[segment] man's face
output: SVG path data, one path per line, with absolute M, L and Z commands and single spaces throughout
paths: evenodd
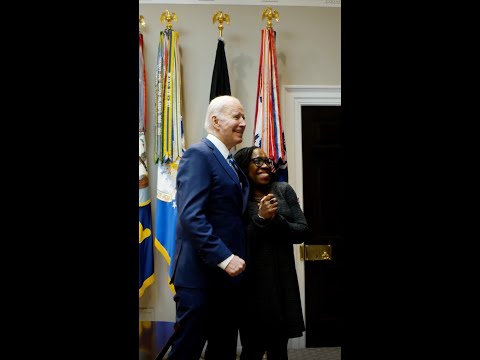
M 225 105 L 223 113 L 219 116 L 214 118 L 214 121 L 216 130 L 216 136 L 230 149 L 234 146 L 242 142 L 243 138 L 243 133 L 245 129 L 246 125 L 244 111 L 243 107 L 238 100 L 233 99 L 226 107 Z

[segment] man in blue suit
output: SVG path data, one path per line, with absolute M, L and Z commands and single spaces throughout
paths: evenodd
M 176 203 L 178 207 L 178 216 L 172 278 L 176 293 L 174 297 L 176 304 L 176 324 L 179 328 L 168 357 L 169 360 L 198 360 L 207 341 L 205 360 L 236 360 L 236 352 L 238 329 L 239 287 L 242 273 L 245 269 L 245 238 L 242 216 L 247 204 L 249 189 L 248 181 L 245 175 L 235 164 L 229 163 L 230 150 L 236 145 L 241 143 L 246 125 L 243 106 L 237 98 L 230 96 L 220 96 L 213 99 L 208 106 L 205 122 L 206 138 L 188 148 L 180 161 L 177 176 L 177 184 Z

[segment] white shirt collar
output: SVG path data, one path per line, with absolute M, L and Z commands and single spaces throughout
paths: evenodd
M 209 140 L 214 144 L 221 153 L 225 159 L 227 158 L 230 153 L 228 149 L 222 141 L 218 139 L 215 135 L 209 134 L 205 137 Z

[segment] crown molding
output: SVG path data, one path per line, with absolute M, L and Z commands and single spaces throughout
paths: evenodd
M 191 4 L 204 5 L 216 5 L 220 4 L 231 5 L 251 5 L 274 6 L 300 6 L 323 7 L 341 7 L 341 0 L 189 0 L 139 0 L 139 4 L 176 4 L 181 5 L 186 4 L 193 5 Z

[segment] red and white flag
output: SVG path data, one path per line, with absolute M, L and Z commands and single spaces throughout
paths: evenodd
M 268 157 L 273 160 L 278 180 L 288 182 L 288 176 L 286 147 L 280 111 L 280 103 L 278 78 L 277 69 L 276 44 L 276 32 L 270 27 L 262 30 L 258 81 L 257 88 L 257 98 L 254 123 L 254 145 L 263 149 Z

